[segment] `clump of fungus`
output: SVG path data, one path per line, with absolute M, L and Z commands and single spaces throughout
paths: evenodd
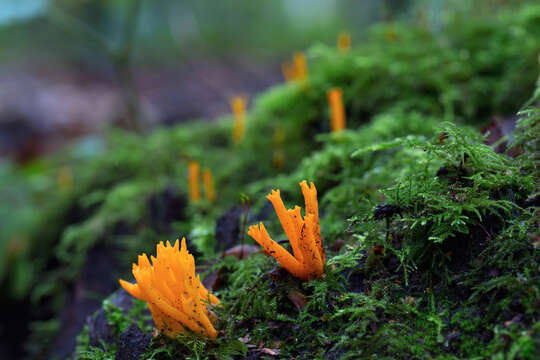
M 219 303 L 219 299 L 208 292 L 201 282 L 199 276 L 195 274 L 195 264 L 193 256 L 187 250 L 185 238 L 183 238 L 180 250 L 178 239 L 173 246 L 167 241 L 165 245 L 161 241 L 157 246 L 157 257 L 151 256 L 152 264 L 144 253 L 138 257 L 138 264 L 133 264 L 132 272 L 136 280 L 134 284 L 119 279 L 120 284 L 130 295 L 147 302 L 154 321 L 157 328 L 167 336 L 173 338 L 187 328 L 194 332 L 213 338 L 217 337 L 217 332 L 209 319 L 210 314 L 206 306 L 206 302 L 214 305 Z
M 262 222 L 257 225 L 250 226 L 248 234 L 264 248 L 267 254 L 272 256 L 291 274 L 303 280 L 309 280 L 322 276 L 325 262 L 325 256 L 322 243 L 318 213 L 317 191 L 313 182 L 309 187 L 304 179 L 300 184 L 305 201 L 306 210 L 303 219 L 301 213 L 301 209 L 298 205 L 293 209 L 286 209 L 280 196 L 280 191 L 273 190 L 267 197 L 271 202 L 291 245 L 294 256 L 274 241 L 270 237 Z

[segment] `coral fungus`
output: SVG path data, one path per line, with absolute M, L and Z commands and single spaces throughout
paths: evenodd
M 191 201 L 195 202 L 199 201 L 201 197 L 200 193 L 199 180 L 199 174 L 200 166 L 197 161 L 192 161 L 189 163 L 188 170 L 189 196 Z
M 157 328 L 169 337 L 173 337 L 182 332 L 187 328 L 195 332 L 213 338 L 217 337 L 217 333 L 209 318 L 209 312 L 206 306 L 206 301 L 213 305 L 219 303 L 219 299 L 208 292 L 201 282 L 199 276 L 195 274 L 195 264 L 193 256 L 187 250 L 185 238 L 183 238 L 180 250 L 178 239 L 173 246 L 167 241 L 165 246 L 161 241 L 157 246 L 157 257 L 151 256 L 152 265 L 144 253 L 138 257 L 138 264 L 133 264 L 132 272 L 136 280 L 134 284 L 119 279 L 120 284 L 128 293 L 137 298 L 147 302 Z
M 306 211 L 303 219 L 301 213 L 301 209 L 298 205 L 293 209 L 286 209 L 280 196 L 280 191 L 273 190 L 267 197 L 271 202 L 291 245 L 294 256 L 274 241 L 270 237 L 262 222 L 257 225 L 250 226 L 248 234 L 256 241 L 288 271 L 293 275 L 304 280 L 310 280 L 322 275 L 325 258 L 320 231 L 318 212 L 317 190 L 312 182 L 309 187 L 304 179 L 300 184 L 305 201 Z
M 349 51 L 349 50 L 351 46 L 351 38 L 349 33 L 347 32 L 341 32 L 338 37 L 337 46 L 339 51 L 343 53 Z
M 247 101 L 245 97 L 239 96 L 234 96 L 230 101 L 230 105 L 234 116 L 233 133 L 233 139 L 236 144 L 240 143 L 244 138 L 246 122 L 246 109 Z
M 342 90 L 339 88 L 331 88 L 327 94 L 331 112 L 331 128 L 332 132 L 337 132 L 346 129 L 346 123 L 345 112 L 342 97 Z

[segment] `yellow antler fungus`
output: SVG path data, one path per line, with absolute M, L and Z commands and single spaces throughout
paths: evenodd
M 219 299 L 208 292 L 201 282 L 199 276 L 195 274 L 195 264 L 193 256 L 187 250 L 185 238 L 183 238 L 180 250 L 178 239 L 172 247 L 168 240 L 165 245 L 161 241 L 157 246 L 157 257 L 151 256 L 152 265 L 144 253 L 138 257 L 138 264 L 133 264 L 132 272 L 136 280 L 135 284 L 130 283 L 123 280 L 119 280 L 120 285 L 132 296 L 147 302 L 156 326 L 161 331 L 166 335 L 172 338 L 187 328 L 195 332 L 213 338 L 217 337 L 217 332 L 211 323 L 205 301 L 213 305 L 219 303 Z
M 66 166 L 63 166 L 63 167 L 59 169 L 57 176 L 57 184 L 58 188 L 62 191 L 67 191 L 72 189 L 73 187 L 73 173 L 70 167 Z
M 246 114 L 247 98 L 240 96 L 234 96 L 230 101 L 230 105 L 234 116 L 233 131 L 233 139 L 236 144 L 241 143 L 244 137 L 246 124 Z
M 305 201 L 306 213 L 303 219 L 301 213 L 301 209 L 298 205 L 293 209 L 286 209 L 280 196 L 280 191 L 273 190 L 267 197 L 271 202 L 291 245 L 294 256 L 270 238 L 267 231 L 262 222 L 257 225 L 250 226 L 248 234 L 264 248 L 267 254 L 272 256 L 288 271 L 293 275 L 304 280 L 309 280 L 322 276 L 325 259 L 319 223 L 317 193 L 315 185 L 311 182 L 309 187 L 304 179 L 300 184 Z
M 348 52 L 351 46 L 351 38 L 349 33 L 344 31 L 338 35 L 338 37 L 337 46 L 339 51 L 342 53 Z
M 306 58 L 304 54 L 305 53 L 298 51 L 300 52 L 295 52 L 293 55 L 293 62 L 295 67 L 295 71 L 296 79 L 299 80 L 306 80 L 308 76 L 308 71 Z
M 345 112 L 342 97 L 342 90 L 339 88 L 331 88 L 327 93 L 329 103 L 331 112 L 331 132 L 338 132 L 346 128 L 346 123 Z
M 197 161 L 191 161 L 188 166 L 188 173 L 189 195 L 190 199 L 194 202 L 198 202 L 201 198 L 199 183 L 199 176 L 200 166 Z
M 213 178 L 212 172 L 208 169 L 204 169 L 202 173 L 202 177 L 205 194 L 207 200 L 212 203 L 216 200 L 216 195 Z
M 282 64 L 281 70 L 282 68 L 282 73 L 287 83 L 294 80 L 296 75 L 295 73 L 295 69 L 294 64 L 291 63 L 287 61 L 283 63 Z
M 301 81 L 306 80 L 308 76 L 308 72 L 307 61 L 304 52 L 294 52 L 292 62 L 284 62 L 282 65 L 282 72 L 284 77 L 287 82 L 294 81 Z

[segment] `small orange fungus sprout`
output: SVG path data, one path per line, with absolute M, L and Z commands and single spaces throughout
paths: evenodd
M 216 198 L 216 194 L 214 186 L 213 177 L 212 173 L 209 169 L 205 169 L 202 173 L 203 187 L 204 185 L 205 195 L 207 200 L 213 203 L 214 202 Z
M 239 96 L 234 96 L 230 101 L 230 105 L 234 116 L 233 133 L 233 139 L 236 144 L 240 143 L 244 138 L 246 122 L 246 111 L 247 101 L 245 97 Z
M 206 306 L 206 302 L 214 305 L 219 303 L 219 299 L 207 291 L 200 281 L 199 275 L 195 275 L 195 264 L 193 256 L 187 250 L 185 238 L 183 237 L 180 250 L 178 239 L 172 247 L 168 240 L 165 245 L 161 241 L 157 246 L 157 257 L 151 256 L 152 264 L 144 253 L 138 257 L 138 264 L 133 264 L 132 272 L 136 280 L 135 284 L 130 283 L 123 280 L 119 280 L 120 285 L 131 295 L 141 300 L 146 301 L 156 326 L 161 331 L 167 336 L 173 338 L 187 328 L 194 332 L 213 338 L 217 337 L 217 332 L 209 319 L 210 314 Z
M 191 161 L 188 166 L 188 175 L 189 191 L 189 195 L 192 202 L 198 202 L 201 198 L 199 183 L 199 176 L 200 166 L 197 161 Z
M 294 64 L 291 63 L 286 61 L 282 65 L 282 72 L 284 77 L 287 82 L 293 81 L 295 78 L 296 77 Z
M 58 188 L 62 191 L 66 191 L 72 189 L 73 185 L 73 173 L 70 167 L 66 166 L 63 166 L 63 167 L 59 169 L 57 176 L 57 184 Z
M 307 61 L 305 55 L 301 52 L 294 52 L 293 57 L 292 63 L 290 62 L 284 62 L 282 65 L 282 72 L 285 79 L 288 82 L 296 80 L 301 81 L 307 79 L 308 75 Z
M 250 226 L 248 234 L 264 248 L 267 254 L 273 257 L 288 271 L 294 276 L 304 280 L 310 280 L 319 277 L 323 274 L 323 267 L 325 263 L 325 256 L 322 243 L 318 213 L 317 191 L 313 182 L 308 186 L 304 179 L 300 184 L 305 201 L 306 213 L 302 219 L 301 209 L 298 205 L 293 209 L 286 209 L 280 196 L 280 191 L 273 190 L 267 197 L 271 202 L 291 245 L 294 256 L 269 237 L 268 233 L 262 222 L 257 225 Z
M 398 35 L 396 31 L 392 28 L 388 28 L 385 32 L 385 37 L 388 42 L 394 42 L 398 37 Z
M 342 97 L 342 90 L 339 88 L 331 88 L 327 94 L 331 112 L 331 132 L 337 132 L 346 129 L 346 123 L 344 107 Z
M 343 53 L 347 52 L 350 50 L 351 44 L 351 38 L 349 33 L 347 32 L 342 32 L 338 35 L 337 46 L 339 51 Z
M 303 52 L 296 52 L 293 56 L 293 60 L 295 68 L 296 75 L 296 79 L 299 80 L 303 80 L 307 79 L 308 73 L 307 63 L 306 58 Z

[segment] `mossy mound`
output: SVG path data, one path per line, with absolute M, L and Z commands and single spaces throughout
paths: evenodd
M 374 138 L 373 133 L 389 118 L 385 116 L 360 129 L 348 132 L 327 143 L 320 152 L 306 159 L 296 174 L 280 182 L 293 183 L 313 165 L 324 174 L 333 174 L 334 181 L 326 185 L 320 207 L 324 210 L 321 225 L 327 247 L 327 264 L 324 278 L 305 283 L 276 268 L 274 260 L 259 254 L 240 260 L 229 256 L 216 262 L 208 272 L 219 277 L 220 285 L 216 291 L 224 306 L 216 308 L 221 335 L 216 341 L 183 334 L 173 341 L 158 335 L 146 349 L 146 357 L 165 359 L 183 356 L 190 358 L 336 358 L 448 358 L 481 357 L 533 359 L 540 354 L 539 260 L 537 208 L 531 202 L 539 188 L 534 157 L 538 150 L 521 147 L 522 154 L 514 159 L 494 152 L 474 130 L 443 123 L 431 136 L 416 135 L 367 146 L 356 140 L 356 152 L 345 151 L 351 139 Z M 114 356 L 119 350 L 114 340 L 101 347 L 89 347 L 89 333 L 87 329 L 80 337 L 77 358 L 86 359 Z M 514 143 L 531 144 L 532 126 L 538 128 L 539 110 L 530 109 L 516 130 Z M 132 323 L 142 324 L 144 317 L 108 316 L 110 326 L 125 329 Z M 408 124 L 429 124 L 429 120 L 417 116 L 401 118 Z M 348 162 L 354 163 L 331 173 L 323 167 Z M 348 226 L 336 225 L 334 217 L 348 216 Z
M 508 144 L 513 156 L 495 151 L 505 138 L 490 146 L 476 128 L 494 116 L 515 114 L 529 98 L 538 72 L 537 56 L 540 49 L 540 7 L 532 6 L 491 20 L 452 25 L 438 38 L 421 29 L 396 24 L 375 28 L 371 39 L 346 54 L 318 44 L 309 51 L 309 80 L 277 86 L 258 97 L 249 115 L 246 140 L 236 147 L 231 140 L 232 120 L 228 117 L 212 122 L 197 122 L 159 130 L 143 136 L 113 130 L 105 143 L 94 144 L 90 156 L 80 147 L 22 169 L 15 180 L 25 184 L 37 215 L 22 223 L 28 247 L 11 252 L 6 267 L 20 275 L 2 284 L 10 295 L 4 301 L 8 304 L 21 297 L 26 311 L 34 310 L 29 351 L 37 357 L 65 356 L 70 347 L 62 348 L 86 323 L 73 356 L 78 359 L 104 359 L 122 355 L 134 337 L 146 345 L 135 353 L 148 359 L 197 358 L 460 358 L 464 357 L 535 358 L 540 347 L 540 275 L 538 241 L 538 139 L 540 116 L 537 95 L 530 99 Z M 213 341 L 184 333 L 174 340 L 153 334 L 152 323 L 142 301 L 118 301 L 119 292 L 101 305 L 101 299 L 116 289 L 118 277 L 127 275 L 131 264 L 141 252 L 153 253 L 157 242 L 186 236 L 202 273 L 220 281 L 212 283 L 223 304 L 216 309 L 221 336 Z M 282 232 L 264 197 L 270 189 L 279 188 L 291 204 L 301 203 L 298 181 L 311 180 L 318 186 L 322 232 L 328 259 L 324 278 L 304 283 L 275 268 L 275 261 L 258 253 L 244 259 L 221 257 L 223 250 L 245 238 L 245 225 L 262 219 L 274 235 Z M 213 172 L 218 194 L 217 202 L 189 202 L 186 180 L 187 163 L 193 159 Z M 343 89 L 349 130 L 329 135 L 326 90 L 338 86 Z M 281 168 L 275 166 L 275 130 L 286 134 L 282 146 L 285 162 Z M 102 310 L 88 320 L 86 313 L 102 306 Z M 73 174 L 69 182 L 56 171 Z

